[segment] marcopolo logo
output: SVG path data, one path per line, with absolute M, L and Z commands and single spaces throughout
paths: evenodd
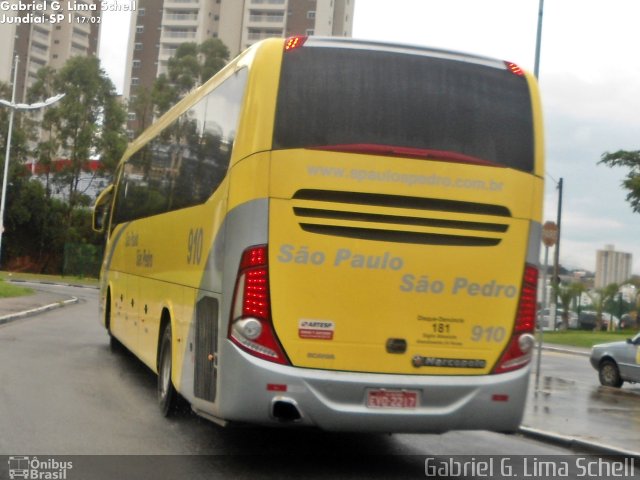
M 38 457 L 18 456 L 10 456 L 8 461 L 9 467 L 9 476 L 10 480 L 17 479 L 50 480 L 67 480 L 67 472 L 73 468 L 72 462 L 68 461 L 60 461 L 52 458 L 42 459 L 38 459 Z

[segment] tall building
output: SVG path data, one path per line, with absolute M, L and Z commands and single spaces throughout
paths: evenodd
M 16 91 L 17 102 L 24 102 L 27 90 L 35 82 L 37 70 L 48 65 L 55 69 L 60 69 L 70 57 L 81 55 L 97 55 L 100 23 L 96 19 L 100 17 L 100 2 L 96 0 L 77 0 L 70 2 L 55 2 L 40 0 L 8 0 L 10 8 L 1 12 L 4 17 L 3 22 L 0 26 L 0 82 L 13 83 L 13 67 L 15 55 L 19 57 Z M 31 5 L 30 10 L 13 10 L 10 6 Z M 70 4 L 73 10 L 68 10 Z
M 150 88 L 157 76 L 166 72 L 168 59 L 175 53 L 178 46 L 184 42 L 200 43 L 211 37 L 220 38 L 229 49 L 232 58 L 257 41 L 271 37 L 284 37 L 296 34 L 351 37 L 355 0 L 139 0 L 137 11 L 132 14 L 124 89 L 124 96 L 127 100 L 136 95 L 137 88 Z
M 631 275 L 632 261 L 632 254 L 628 253 L 614 251 L 614 245 L 607 245 L 604 250 L 598 250 L 596 256 L 595 288 L 603 288 L 612 283 L 621 284 L 630 279 Z

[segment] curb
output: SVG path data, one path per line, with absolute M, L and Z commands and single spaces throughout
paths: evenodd
M 553 345 L 553 346 L 542 344 L 542 350 L 551 351 L 587 357 L 590 357 L 590 351 L 585 351 L 577 350 L 570 347 L 557 346 Z M 538 345 L 536 344 L 535 348 L 537 349 Z
M 51 310 L 64 307 L 68 305 L 78 303 L 79 299 L 77 297 L 73 297 L 67 300 L 57 302 L 47 305 L 24 311 L 8 314 L 0 317 L 0 325 L 2 325 L 18 319 L 27 317 L 41 313 Z
M 68 283 L 53 282 L 42 280 L 34 280 L 12 279 L 7 279 L 8 282 L 13 283 L 21 283 L 36 284 L 45 285 L 62 286 L 79 288 L 92 289 L 98 290 L 101 287 L 97 286 Z
M 519 433 L 526 437 L 554 444 L 572 449 L 585 449 L 602 455 L 623 456 L 640 460 L 640 452 L 635 452 L 593 441 L 586 440 L 575 437 L 567 436 L 530 427 L 524 426 L 519 427 Z

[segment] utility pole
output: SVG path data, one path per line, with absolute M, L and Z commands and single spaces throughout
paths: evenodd
M 557 219 L 558 237 L 556 245 L 555 243 L 554 264 L 554 268 L 552 281 L 552 285 L 556 285 L 558 283 L 559 275 L 559 260 L 560 246 L 561 224 L 563 189 L 563 180 L 561 177 L 557 183 L 558 193 L 558 202 Z M 536 44 L 534 68 L 534 74 L 536 78 L 539 78 L 539 71 L 541 47 L 544 4 L 544 0 L 539 0 L 538 18 Z M 556 323 L 557 308 L 553 310 L 555 314 L 553 320 L 555 327 Z M 555 297 L 552 303 L 556 303 Z
M 2 240 L 4 232 L 4 217 L 7 185 L 9 170 L 10 151 L 11 145 L 13 124 L 15 108 L 10 108 L 7 138 L 5 149 L 5 155 L 4 172 L 2 184 L 2 193 L 0 203 L 0 253 L 1 255 Z M 15 104 L 16 90 L 19 58 L 16 54 L 14 61 L 14 73 L 13 80 L 11 104 Z
M 542 30 L 543 20 L 544 0 L 539 0 L 538 22 L 537 27 L 536 48 L 535 53 L 534 74 L 537 79 L 539 76 L 539 72 L 540 56 L 541 46 Z
M 553 274 L 552 285 L 559 286 L 559 262 L 560 248 L 561 226 L 563 196 L 563 178 L 560 178 L 557 184 L 558 194 L 557 220 L 556 222 L 558 230 L 558 237 L 556 245 L 555 243 L 554 262 L 554 270 Z M 557 325 L 557 307 L 554 310 L 554 325 Z M 557 298 L 554 298 L 554 304 L 556 304 Z

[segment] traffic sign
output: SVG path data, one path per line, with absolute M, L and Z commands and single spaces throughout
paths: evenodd
M 542 241 L 546 247 L 552 247 L 557 243 L 558 239 L 558 227 L 555 222 L 548 221 L 543 225 L 542 232 Z

